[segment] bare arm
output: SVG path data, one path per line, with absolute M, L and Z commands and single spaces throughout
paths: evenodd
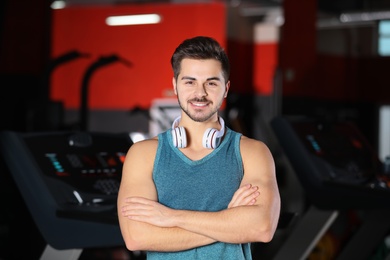
M 130 250 L 172 251 L 177 251 L 184 250 L 209 244 L 216 241 L 212 238 L 183 229 L 179 227 L 164 227 L 141 221 L 135 221 L 124 214 L 129 197 L 138 197 L 157 204 L 157 192 L 152 177 L 153 164 L 157 147 L 157 140 L 149 140 L 144 142 L 134 144 L 128 152 L 123 169 L 121 185 L 118 196 L 118 215 L 121 231 L 127 247 Z M 254 204 L 258 195 L 255 188 L 252 189 L 248 186 L 238 190 L 232 199 L 228 207 L 234 207 L 242 205 L 249 205 Z
M 214 242 L 212 239 L 178 228 L 164 228 L 141 222 L 134 221 L 127 218 L 123 217 L 120 211 L 125 202 L 125 197 L 136 196 L 144 197 L 152 201 L 157 201 L 157 194 L 152 177 L 152 172 L 156 149 L 158 140 L 149 140 L 144 142 L 135 144 L 129 149 L 123 168 L 122 178 L 118 196 L 118 216 L 122 235 L 129 250 L 148 250 L 171 251 L 183 250 L 189 248 L 203 245 Z
M 258 188 L 260 195 L 257 199 L 254 205 L 235 207 L 218 212 L 205 213 L 195 212 L 195 214 L 190 214 L 187 212 L 176 212 L 178 216 L 174 218 L 176 221 L 175 225 L 187 230 L 208 236 L 220 241 L 231 243 L 262 242 L 268 242 L 272 239 L 276 229 L 279 218 L 280 210 L 280 197 L 276 180 L 274 161 L 270 152 L 266 145 L 261 142 L 244 137 L 241 140 L 241 151 L 244 167 L 244 177 L 241 184 L 244 185 L 249 183 Z
M 205 212 L 178 210 L 174 210 L 166 207 L 154 201 L 138 197 L 129 198 L 126 205 L 123 209 L 122 213 L 130 219 L 160 227 L 167 228 L 179 228 L 210 238 L 214 241 L 219 241 L 231 243 L 262 242 L 267 242 L 271 240 L 275 231 L 279 217 L 280 207 L 280 199 L 275 175 L 274 162 L 268 149 L 263 143 L 243 137 L 241 144 L 241 149 L 244 165 L 244 177 L 242 181 L 241 190 L 252 191 L 258 188 L 261 194 L 252 204 L 242 204 L 217 212 Z M 248 183 L 252 184 L 249 190 L 244 184 Z

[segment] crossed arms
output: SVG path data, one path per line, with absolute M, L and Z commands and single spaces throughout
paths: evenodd
M 275 176 L 274 163 L 268 148 L 261 142 L 243 137 L 241 141 L 241 151 L 244 167 L 244 176 L 240 188 L 236 191 L 227 208 L 218 212 L 206 212 L 171 209 L 157 202 L 157 194 L 152 177 L 153 164 L 158 141 L 154 139 L 134 144 L 129 150 L 124 166 L 122 180 L 118 198 L 118 215 L 121 231 L 128 250 L 171 251 L 180 251 L 213 243 L 217 241 L 231 243 L 268 242 L 272 239 L 279 218 L 280 206 L 280 199 Z

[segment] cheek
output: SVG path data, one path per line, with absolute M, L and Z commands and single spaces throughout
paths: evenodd
M 211 91 L 209 91 L 209 95 L 214 97 L 217 98 L 223 98 L 226 94 L 225 90 L 218 89 L 214 89 Z
M 182 91 L 178 90 L 176 90 L 176 95 L 178 99 L 182 100 L 186 99 L 186 93 Z
M 176 88 L 176 95 L 180 96 L 181 97 L 185 97 L 190 95 L 191 94 L 190 90 L 189 92 L 187 88 L 187 90 L 184 88 Z

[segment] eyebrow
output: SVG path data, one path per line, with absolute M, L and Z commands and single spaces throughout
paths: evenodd
M 184 76 L 180 79 L 183 80 L 196 80 L 196 78 L 188 76 Z M 220 81 L 222 80 L 218 77 L 210 77 L 212 78 L 207 78 L 207 81 L 218 80 L 216 81 Z
M 212 78 L 208 78 L 207 81 L 216 80 L 216 81 L 220 81 L 222 80 L 218 77 L 210 77 Z

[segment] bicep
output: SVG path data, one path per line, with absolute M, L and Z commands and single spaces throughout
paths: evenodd
M 152 176 L 154 158 L 154 154 L 146 149 L 142 149 L 142 147 L 133 147 L 129 149 L 124 165 L 123 164 L 122 177 L 118 197 L 118 203 L 121 204 L 126 197 L 139 196 L 154 200 L 156 200 L 156 192 Z
M 157 200 L 157 194 L 154 183 L 152 178 L 153 164 L 155 154 L 152 149 L 148 149 L 148 147 L 144 147 L 134 144 L 129 150 L 126 156 L 125 162 L 123 166 L 121 183 L 119 189 L 117 203 L 119 224 L 121 228 L 122 234 L 125 240 L 129 237 L 131 233 L 135 232 L 135 229 L 131 232 L 128 230 L 138 228 L 133 224 L 137 224 L 121 215 L 121 209 L 126 203 L 126 198 L 135 196 L 147 198 L 153 200 Z
M 272 238 L 277 226 L 279 217 L 281 204 L 279 191 L 276 177 L 274 161 L 270 151 L 266 145 L 261 142 L 255 141 L 247 141 L 245 146 L 241 146 L 244 166 L 244 171 L 243 184 L 249 183 L 255 186 L 258 186 L 258 190 L 260 194 L 256 199 L 256 203 L 253 205 L 257 206 L 258 211 L 256 211 L 260 220 L 262 220 L 255 222 L 260 224 L 260 230 L 262 230 L 265 235 L 264 241 L 268 241 Z
M 257 199 L 256 205 L 270 206 L 268 205 L 273 203 L 279 199 L 279 194 L 275 171 L 275 166 L 274 161 L 272 155 L 266 145 L 262 143 L 257 141 L 251 142 L 248 140 L 246 140 L 247 144 L 249 143 L 251 145 L 243 145 L 241 149 L 242 157 L 243 158 L 244 174 L 241 185 L 250 184 L 254 186 L 258 186 L 260 195 Z

